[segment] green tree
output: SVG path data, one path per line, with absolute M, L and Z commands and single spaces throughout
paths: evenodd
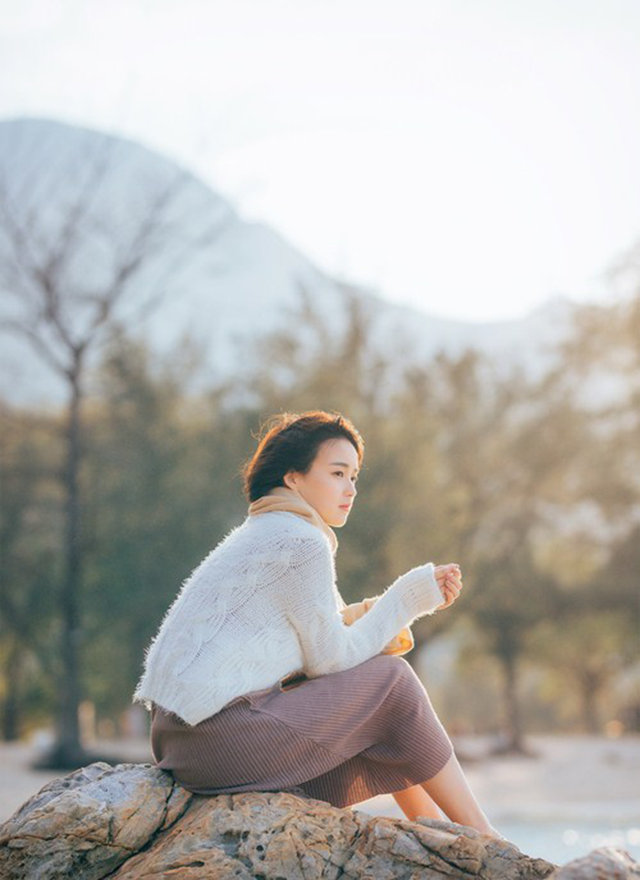
M 637 631 L 628 615 L 619 610 L 602 610 L 595 612 L 588 608 L 583 610 L 574 610 L 570 617 L 570 625 L 564 626 L 560 632 L 556 621 L 546 620 L 538 625 L 532 639 L 538 658 L 543 658 L 543 662 L 552 677 L 562 676 L 565 690 L 572 689 L 577 696 L 581 727 L 584 732 L 596 734 L 602 731 L 602 719 L 599 706 L 605 691 L 611 688 L 617 676 L 632 663 L 636 655 Z
M 2 735 L 5 740 L 18 739 L 22 731 L 21 708 L 23 695 L 28 683 L 30 666 L 42 678 L 53 692 L 51 676 L 56 669 L 57 655 L 55 642 L 57 634 L 54 623 L 54 603 L 50 583 L 57 577 L 61 567 L 59 511 L 61 502 L 58 478 L 59 419 L 54 415 L 25 412 L 3 402 L 0 438 L 0 483 L 2 487 L 2 503 L 0 507 L 0 556 L 2 568 L 0 579 L 0 655 L 2 666 Z
M 24 340 L 63 383 L 68 394 L 62 429 L 64 464 L 59 477 L 63 495 L 64 569 L 54 587 L 59 608 L 61 673 L 57 685 L 56 741 L 49 754 L 39 758 L 38 767 L 75 768 L 88 762 L 79 738 L 78 707 L 81 698 L 79 648 L 82 638 L 81 606 L 84 580 L 83 497 L 82 474 L 86 443 L 82 430 L 88 365 L 116 323 L 125 317 L 129 327 L 156 308 L 166 291 L 168 280 L 193 252 L 212 244 L 227 222 L 216 217 L 214 225 L 202 205 L 208 194 L 181 168 L 152 181 L 151 174 L 126 205 L 126 222 L 108 207 L 111 201 L 103 195 L 106 187 L 122 185 L 122 179 L 113 177 L 117 165 L 113 138 L 98 138 L 96 149 L 79 161 L 73 180 L 54 178 L 49 167 L 38 167 L 31 178 L 29 191 L 15 192 L 15 183 L 8 169 L 0 169 L 0 288 L 3 294 L 0 329 Z M 201 219 L 186 231 L 183 212 Z M 161 271 L 164 283 L 158 284 L 156 276 Z
M 131 696 L 142 667 L 145 648 L 184 579 L 241 515 L 243 504 L 235 483 L 236 454 L 233 420 L 222 412 L 225 388 L 210 391 L 205 399 L 187 398 L 183 390 L 202 362 L 187 339 L 181 341 L 163 364 L 152 359 L 149 348 L 122 335 L 111 342 L 103 362 L 88 425 L 90 441 L 87 457 L 87 559 L 84 650 L 87 691 L 97 702 L 99 714 L 114 717 L 131 704 Z M 192 353 L 183 363 L 175 355 L 184 349 Z

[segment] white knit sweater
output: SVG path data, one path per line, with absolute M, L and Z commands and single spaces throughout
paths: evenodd
M 302 669 L 310 678 L 348 669 L 379 653 L 399 631 L 420 616 L 431 613 L 445 600 L 435 579 L 433 563 L 423 564 L 402 575 L 380 595 L 374 607 L 348 627 L 339 612 L 345 605 L 336 585 L 334 559 L 328 539 L 318 528 L 294 513 L 276 511 L 248 517 L 211 551 L 184 582 L 145 653 L 144 671 L 132 699 L 150 709 L 152 702 L 194 725 L 218 711 L 237 696 L 273 685 L 286 675 Z

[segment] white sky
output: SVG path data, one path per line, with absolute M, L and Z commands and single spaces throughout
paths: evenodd
M 125 134 L 186 164 L 208 181 L 247 218 L 269 222 L 319 266 L 342 277 L 377 287 L 384 296 L 456 319 L 487 320 L 519 316 L 558 292 L 574 299 L 605 299 L 610 289 L 602 273 L 640 238 L 640 0 L 179 0 L 58 0 L 4 1 L 0 21 L 0 117 L 42 116 Z

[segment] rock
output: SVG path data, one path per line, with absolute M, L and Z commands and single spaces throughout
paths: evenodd
M 47 784 L 0 827 L 0 877 L 5 878 L 49 878 L 76 877 L 91 880 L 103 877 L 137 852 L 157 833 L 175 822 L 191 800 L 191 795 L 175 784 L 168 774 L 150 765 L 122 764 L 113 767 L 104 762 L 97 762 Z
M 551 876 L 551 880 L 605 880 L 623 880 L 640 877 L 640 865 L 624 850 L 612 847 L 599 847 L 584 857 L 573 860 L 560 868 Z
M 108 876 L 114 880 L 155 880 L 166 877 L 190 880 L 219 878 L 309 880 L 324 878 L 406 878 L 410 880 L 445 878 L 524 880 L 547 878 L 570 880 L 575 877 L 632 877 L 637 867 L 627 854 L 616 850 L 597 850 L 588 857 L 560 868 L 542 859 L 530 858 L 508 841 L 496 840 L 467 827 L 443 820 L 420 818 L 415 822 L 372 816 L 352 808 L 338 809 L 325 802 L 287 792 L 258 792 L 213 796 L 192 795 L 175 784 L 171 775 L 150 764 L 120 764 L 115 767 L 98 761 L 45 786 L 0 827 L 0 876 L 5 880 L 68 878 L 94 880 Z M 590 874 L 575 873 L 585 861 Z M 611 868 L 624 873 L 601 873 Z

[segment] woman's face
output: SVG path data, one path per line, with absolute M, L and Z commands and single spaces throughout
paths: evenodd
M 291 470 L 283 479 L 288 488 L 294 488 L 315 509 L 329 526 L 339 527 L 345 524 L 357 493 L 355 485 L 358 473 L 358 455 L 355 448 L 347 438 L 336 438 L 324 441 L 319 448 L 309 471 L 305 475 Z

